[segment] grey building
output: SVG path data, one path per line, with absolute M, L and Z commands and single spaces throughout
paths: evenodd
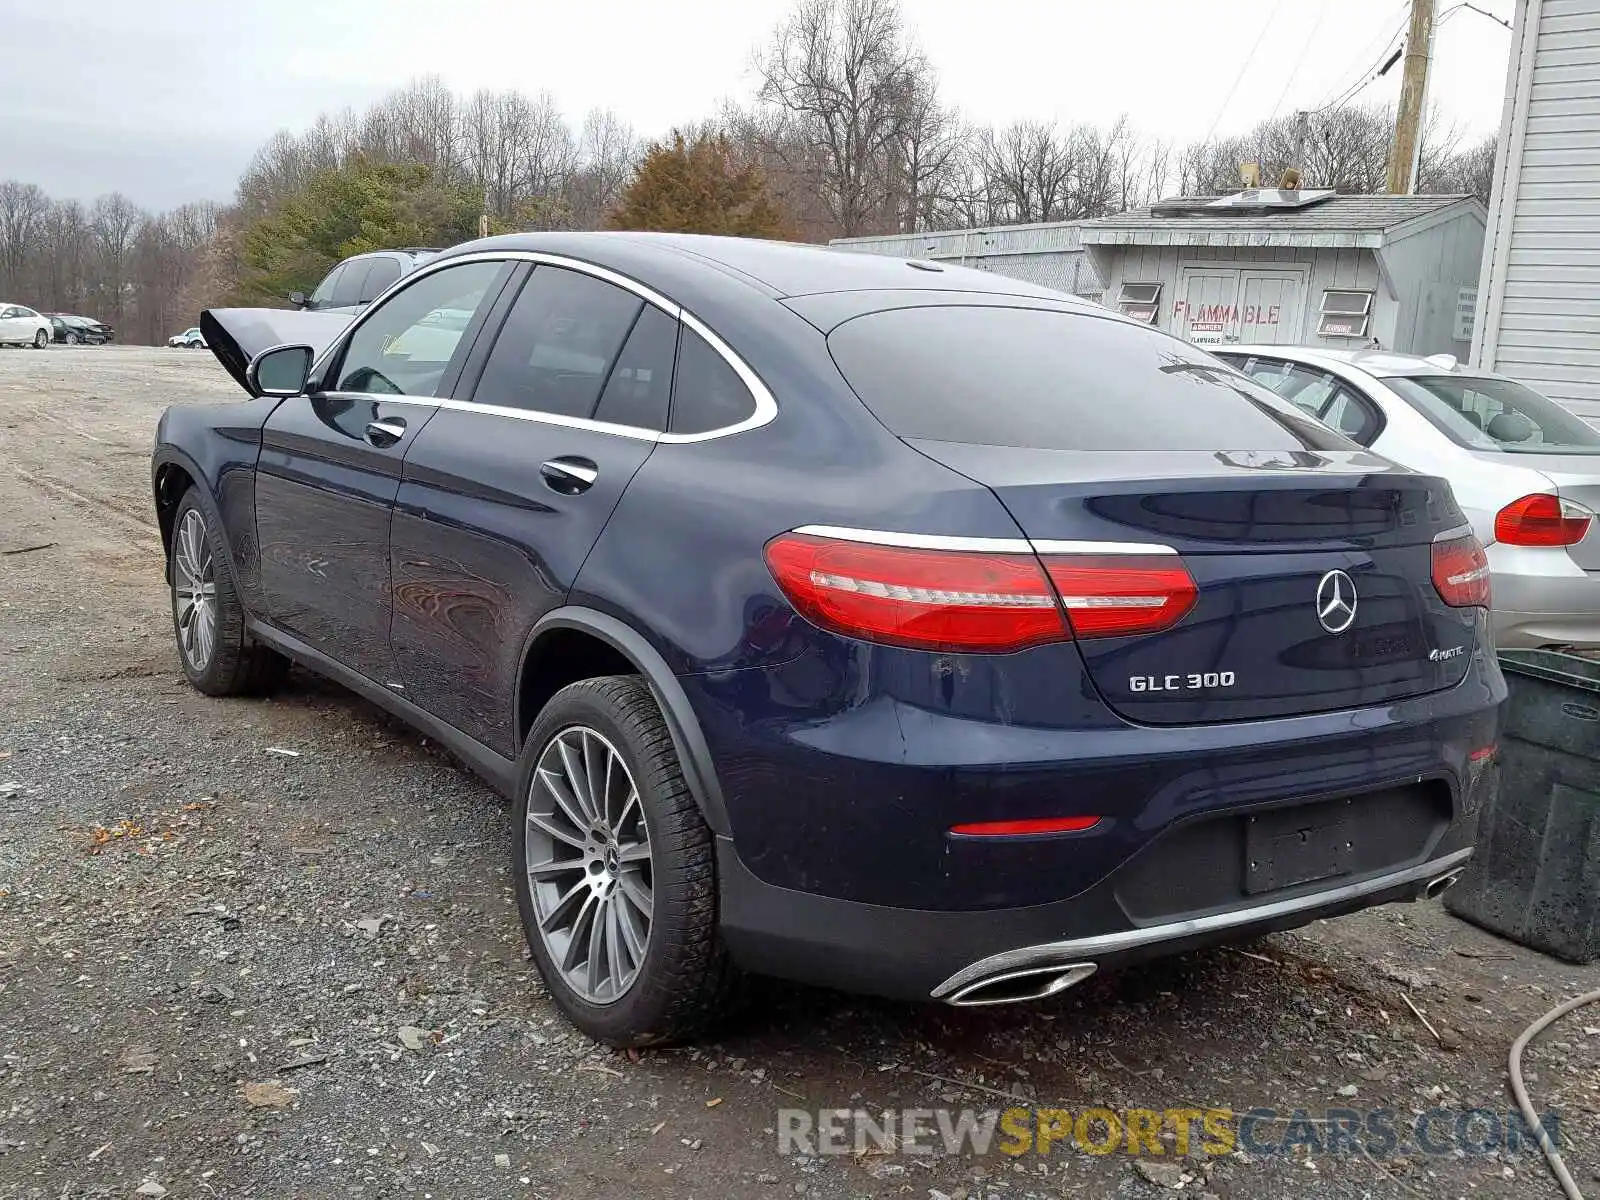
M 1224 197 L 1180 197 L 1143 209 L 1083 223 L 1078 236 L 1105 285 L 1104 303 L 1199 343 L 1278 343 L 1356 348 L 1373 346 L 1418 354 L 1451 353 L 1464 360 L 1470 351 L 1470 330 L 1485 229 L 1484 207 L 1471 196 L 1338 195 L 1330 191 L 1255 189 Z
M 1600 0 L 1517 0 L 1472 353 L 1474 362 L 1526 382 L 1600 424 Z
M 1099 301 L 1104 286 L 1080 244 L 1078 232 L 1083 222 L 1069 221 L 923 233 L 834 239 L 829 245 L 839 250 L 945 262 L 990 271 Z

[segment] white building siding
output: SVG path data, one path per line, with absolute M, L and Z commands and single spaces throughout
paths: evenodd
M 1518 0 L 1486 253 L 1485 282 L 1479 305 L 1473 358 L 1481 365 L 1524 380 L 1594 421 L 1600 421 L 1600 0 Z

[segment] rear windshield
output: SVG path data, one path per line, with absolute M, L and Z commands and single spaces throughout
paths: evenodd
M 1600 454 L 1600 431 L 1553 401 L 1520 384 L 1502 379 L 1452 375 L 1444 376 L 1387 378 L 1383 381 L 1457 443 L 1473 448 L 1520 453 Z
M 1094 450 L 1354 450 L 1360 447 L 1299 413 L 1289 404 L 1225 364 L 1166 334 L 1114 319 L 1037 309 L 964 306 L 941 306 L 883 311 L 847 321 L 832 332 L 828 343 L 838 367 L 865 404 L 890 431 L 905 438 L 1049 449 Z

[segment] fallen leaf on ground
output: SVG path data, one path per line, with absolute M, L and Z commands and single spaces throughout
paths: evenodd
M 408 1025 L 399 1027 L 397 1034 L 400 1041 L 408 1050 L 419 1051 L 432 1044 L 433 1038 L 432 1031 Z
M 242 1085 L 241 1094 L 250 1106 L 256 1108 L 283 1108 L 289 1106 L 299 1093 L 274 1080 L 258 1082 L 247 1082 Z

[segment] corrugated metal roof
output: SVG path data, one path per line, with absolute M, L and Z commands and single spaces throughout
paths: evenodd
M 1079 228 L 1085 242 L 1092 242 L 1094 231 L 1145 228 L 1157 228 L 1170 231 L 1195 230 L 1245 231 L 1292 230 L 1339 232 L 1382 232 L 1473 198 L 1468 195 L 1347 195 L 1337 196 L 1309 207 L 1249 214 L 1188 217 L 1154 215 L 1150 209 L 1140 209 L 1084 222 Z M 1217 197 L 1202 196 L 1165 199 L 1162 204 L 1189 202 L 1199 205 Z

